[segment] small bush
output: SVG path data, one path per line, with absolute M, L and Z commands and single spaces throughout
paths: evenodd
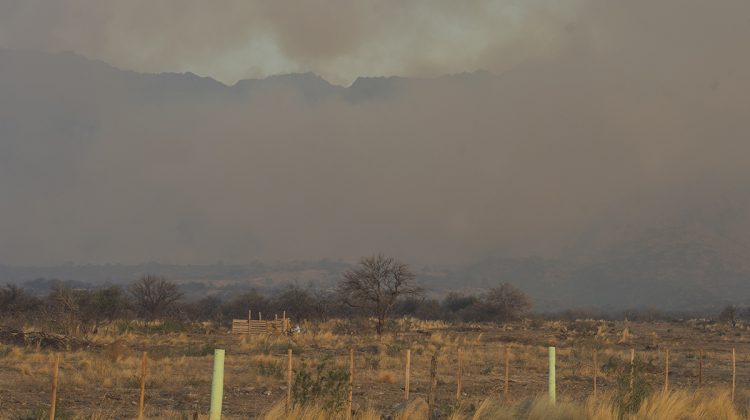
M 258 355 L 254 357 L 254 360 L 257 365 L 257 369 L 259 374 L 265 376 L 271 376 L 275 377 L 279 379 L 283 378 L 285 369 L 281 362 L 281 358 L 269 355 Z
M 400 355 L 403 351 L 403 349 L 404 349 L 402 345 L 398 343 L 391 343 L 393 344 L 388 344 L 386 348 L 386 352 L 387 356 L 391 357 L 395 357 Z
M 371 370 L 378 370 L 380 367 L 381 359 L 380 361 L 380 356 L 376 354 L 374 355 L 365 354 L 364 357 L 365 361 L 364 363 L 366 367 L 367 368 Z
M 10 354 L 12 350 L 12 347 L 8 345 L 0 345 L 0 357 L 4 357 Z
M 392 371 L 382 371 L 378 373 L 377 377 L 377 381 L 383 383 L 387 383 L 391 384 L 396 383 L 398 374 Z
M 183 356 L 188 357 L 203 357 L 208 356 L 214 354 L 215 346 L 210 343 L 195 347 L 189 344 L 183 353 Z
M 338 411 L 343 407 L 346 400 L 346 391 L 349 379 L 349 374 L 344 368 L 327 368 L 327 360 L 322 360 L 311 373 L 305 364 L 296 372 L 292 392 L 294 404 L 300 406 L 313 405 L 317 404 L 330 411 Z
M 629 363 L 619 363 L 615 370 L 616 374 L 616 387 L 613 401 L 620 412 L 627 413 L 632 413 L 637 411 L 643 402 L 652 392 L 652 385 L 647 375 L 647 372 L 651 366 L 640 358 L 636 358 L 632 365 Z

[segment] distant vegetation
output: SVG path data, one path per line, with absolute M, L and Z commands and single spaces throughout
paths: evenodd
M 113 321 L 143 321 L 144 327 L 157 320 L 170 320 L 177 324 L 209 321 L 216 325 L 228 326 L 232 319 L 246 319 L 250 310 L 256 318 L 259 313 L 268 318 L 285 312 L 294 322 L 311 321 L 325 321 L 332 318 L 375 319 L 375 330 L 380 334 L 384 331 L 391 316 L 410 316 L 427 320 L 438 320 L 472 322 L 503 322 L 520 319 L 531 311 L 531 300 L 523 291 L 509 284 L 501 283 L 479 295 L 450 293 L 442 299 L 426 298 L 419 287 L 414 285 L 414 275 L 408 266 L 392 258 L 379 255 L 363 259 L 357 267 L 343 274 L 337 287 L 326 289 L 302 288 L 297 285 L 290 285 L 275 292 L 266 294 L 253 290 L 226 299 L 212 294 L 196 300 L 186 300 L 178 285 L 163 277 L 146 275 L 126 286 L 114 285 L 96 289 L 76 288 L 75 284 L 55 283 L 47 296 L 36 296 L 15 285 L 7 285 L 0 289 L 0 324 L 22 326 L 31 323 L 47 326 L 50 331 L 76 335 L 94 334 L 102 324 Z
M 716 316 L 723 323 L 702 319 L 679 322 L 647 322 L 667 315 L 648 311 L 618 313 L 625 321 L 594 320 L 595 312 L 569 311 L 543 315 L 532 313 L 532 299 L 518 287 L 500 281 L 478 294 L 451 292 L 439 298 L 426 296 L 410 266 L 392 257 L 374 254 L 344 272 L 330 288 L 287 286 L 272 292 L 249 291 L 230 296 L 210 295 L 188 300 L 178 284 L 162 276 L 145 274 L 132 283 L 84 289 L 74 283 L 55 282 L 47 295 L 33 294 L 16 285 L 0 286 L 0 351 L 6 362 L 0 385 L 21 384 L 25 404 L 10 406 L 19 414 L 34 406 L 33 418 L 43 417 L 45 406 L 39 403 L 39 387 L 48 383 L 50 351 L 63 352 L 62 383 L 66 398 L 63 410 L 75 405 L 76 415 L 103 408 L 116 419 L 133 412 L 132 397 L 138 378 L 134 375 L 143 356 L 152 372 L 145 389 L 150 418 L 183 418 L 188 412 L 195 418 L 205 407 L 212 350 L 227 349 L 228 387 L 247 391 L 227 393 L 227 412 L 260 414 L 262 418 L 331 418 L 345 410 L 350 372 L 355 372 L 355 418 L 381 418 L 377 411 L 401 418 L 399 413 L 412 412 L 411 418 L 495 418 L 584 418 L 599 419 L 694 418 L 684 413 L 705 412 L 704 418 L 743 418 L 746 395 L 743 388 L 734 402 L 723 386 L 730 380 L 726 370 L 727 354 L 746 354 L 747 310 L 730 304 Z M 233 319 L 246 319 L 249 311 L 265 320 L 284 313 L 302 328 L 291 334 L 227 334 Z M 566 397 L 553 407 L 534 396 L 546 381 L 548 344 L 557 348 L 560 393 Z M 432 365 L 441 382 L 432 412 L 424 400 L 425 380 Z M 407 354 L 416 396 L 401 404 L 401 374 Z M 716 388 L 693 393 L 696 364 Z M 658 393 L 666 371 L 677 392 Z M 509 399 L 501 401 L 497 392 L 507 371 Z M 588 382 L 595 376 L 600 396 L 591 396 Z M 356 369 L 350 370 L 344 362 L 346 354 L 354 354 Z M 289 413 L 279 400 L 289 390 Z M 671 349 L 671 370 L 666 369 L 666 349 Z M 100 392 L 125 398 L 100 400 Z M 70 396 L 94 396 L 70 403 Z M 293 368 L 287 370 L 288 354 L 293 354 Z M 157 392 L 170 398 L 148 398 Z M 632 349 L 630 363 L 624 356 Z
M 123 285 L 110 285 L 97 288 L 70 282 L 49 282 L 49 292 L 41 296 L 36 288 L 31 290 L 11 284 L 0 287 L 0 325 L 13 326 L 36 325 L 52 332 L 81 335 L 95 334 L 102 325 L 112 325 L 116 321 L 132 325 L 133 321 L 139 321 L 148 328 L 187 328 L 190 323 L 206 322 L 222 327 L 228 327 L 233 319 L 246 319 L 250 310 L 256 318 L 260 312 L 265 319 L 284 312 L 296 323 L 307 321 L 326 321 L 337 318 L 349 319 L 354 323 L 363 321 L 358 328 L 373 328 L 381 332 L 388 327 L 390 318 L 406 316 L 424 320 L 438 320 L 450 322 L 505 322 L 527 317 L 567 320 L 586 319 L 625 319 L 644 322 L 692 318 L 697 315 L 713 318 L 732 326 L 750 320 L 750 309 L 744 306 L 728 305 L 714 312 L 668 312 L 646 309 L 603 311 L 585 309 L 532 313 L 532 299 L 522 290 L 508 283 L 500 283 L 479 293 L 450 292 L 439 298 L 426 296 L 418 287 L 409 286 L 408 293 L 389 293 L 383 301 L 363 301 L 365 294 L 356 294 L 342 277 L 340 286 L 325 288 L 307 287 L 291 284 L 272 291 L 260 291 L 253 289 L 227 297 L 217 294 L 209 294 L 197 299 L 187 299 L 179 285 L 163 277 L 144 274 L 138 281 Z M 347 275 L 364 273 L 354 270 Z M 373 318 L 374 325 L 364 321 Z M 157 320 L 168 322 L 152 323 Z

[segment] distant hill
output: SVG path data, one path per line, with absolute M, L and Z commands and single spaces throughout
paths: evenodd
M 550 309 L 590 308 L 601 310 L 646 309 L 712 311 L 728 303 L 745 304 L 750 303 L 750 272 L 745 261 L 736 259 L 736 252 L 730 252 L 721 244 L 714 242 L 715 238 L 701 237 L 685 227 L 670 227 L 648 231 L 631 241 L 617 244 L 598 259 L 583 261 L 569 261 L 534 259 L 489 259 L 463 268 L 452 273 L 442 284 L 458 284 L 474 287 L 487 287 L 495 281 L 505 281 L 520 287 L 535 297 L 537 309 Z
M 477 292 L 505 281 L 523 288 L 535 299 L 537 309 L 594 308 L 714 309 L 728 302 L 750 303 L 750 188 L 742 136 L 747 133 L 747 114 L 699 104 L 732 104 L 712 79 L 671 86 L 655 93 L 650 79 L 640 80 L 597 55 L 582 68 L 579 57 L 561 57 L 559 63 L 529 63 L 500 75 L 480 72 L 432 78 L 362 77 L 347 87 L 333 85 L 311 72 L 240 81 L 232 87 L 191 73 L 139 74 L 68 53 L 54 54 L 0 50 L 0 263 L 0 282 L 28 283 L 44 289 L 52 279 L 90 284 L 126 283 L 145 273 L 163 275 L 204 292 L 228 293 L 250 287 L 273 289 L 292 283 L 329 288 L 349 264 L 319 258 L 340 258 L 346 262 L 378 250 L 419 263 L 419 281 L 436 296 L 451 290 Z M 122 265 L 59 265 L 41 268 L 16 262 L 27 261 L 131 261 Z M 134 264 L 152 259 L 167 261 L 233 261 L 225 264 Z M 311 262 L 236 263 L 279 260 Z M 598 77 L 593 78 L 581 68 L 594 69 Z
M 573 262 L 540 258 L 489 258 L 470 264 L 441 267 L 422 267 L 417 269 L 419 282 L 426 288 L 429 296 L 440 297 L 451 291 L 462 293 L 479 293 L 502 282 L 514 284 L 533 297 L 536 310 L 592 309 L 601 312 L 635 309 L 654 309 L 672 311 L 714 312 L 727 303 L 750 304 L 750 272 L 742 262 L 729 258 L 703 238 L 691 235 L 683 228 L 666 228 L 648 232 L 634 242 L 621 244 L 609 252 L 610 257 L 595 261 Z M 350 263 L 327 261 L 197 265 L 187 266 L 152 263 L 136 265 L 71 265 L 52 267 L 22 267 L 0 266 L 0 281 L 21 284 L 28 288 L 44 291 L 52 284 L 49 280 L 53 279 L 71 282 L 79 287 L 98 287 L 105 284 L 126 284 L 147 273 L 165 276 L 180 283 L 188 292 L 188 297 L 199 297 L 208 292 L 226 296 L 253 288 L 270 293 L 291 284 L 307 287 L 328 289 L 335 285 L 343 271 L 351 267 Z
M 341 272 L 350 266 L 342 262 L 323 260 L 322 261 L 237 264 L 218 263 L 210 265 L 171 265 L 152 262 L 143 264 L 131 265 L 110 264 L 104 265 L 69 265 L 44 267 L 0 265 L 0 284 L 10 283 L 19 285 L 37 294 L 46 294 L 53 287 L 59 284 L 76 288 L 97 288 L 109 285 L 120 285 L 125 286 L 146 274 L 163 276 L 179 284 L 189 299 L 204 297 L 207 293 L 228 297 L 235 293 L 254 289 L 264 292 L 273 292 L 290 285 L 326 289 L 333 286 Z

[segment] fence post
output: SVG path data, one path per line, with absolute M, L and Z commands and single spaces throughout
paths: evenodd
M 406 349 L 406 353 L 405 376 L 404 381 L 405 379 L 404 392 L 404 398 L 407 402 L 409 400 L 410 384 L 410 366 L 411 360 L 410 349 Z
M 555 365 L 556 359 L 556 351 L 555 347 L 548 347 L 549 365 L 549 375 L 548 386 L 549 400 L 552 405 L 556 404 L 556 369 Z
M 597 351 L 595 348 L 593 351 L 593 398 L 596 399 L 597 397 L 597 388 L 598 370 Z
M 462 390 L 462 352 L 461 348 L 458 348 L 457 355 L 457 379 L 456 402 L 460 402 L 461 398 Z
M 251 310 L 249 310 L 248 313 L 248 334 L 249 336 L 250 332 L 251 327 L 250 327 L 252 319 L 251 312 Z
M 50 420 L 54 420 L 55 416 L 56 406 L 56 398 L 58 382 L 59 375 L 59 371 L 60 355 L 56 354 L 53 362 L 52 373 L 51 390 L 51 394 L 50 417 L 49 415 Z
M 665 349 L 665 373 L 664 390 L 665 394 L 669 389 L 669 348 Z
M 661 362 L 662 356 L 661 357 L 662 349 L 659 345 L 657 348 L 657 372 L 661 370 L 662 368 Z
M 146 380 L 147 358 L 147 352 L 144 351 L 142 354 L 140 376 L 140 381 L 139 410 L 138 419 L 141 420 L 144 418 L 145 384 Z
M 431 359 L 430 372 L 430 387 L 428 397 L 428 420 L 432 419 L 434 415 L 434 411 L 436 403 L 436 393 L 438 380 L 437 379 L 437 365 L 438 351 L 436 350 Z
M 702 388 L 703 382 L 703 358 L 704 356 L 703 349 L 700 349 L 699 354 L 699 388 Z
M 291 408 L 292 384 L 292 364 L 293 352 L 292 348 L 288 348 L 287 373 L 287 396 L 286 401 L 285 412 L 288 413 Z
M 732 351 L 732 384 L 731 397 L 733 403 L 735 398 L 736 380 L 736 356 L 735 349 L 733 346 Z
M 632 393 L 634 388 L 635 364 L 635 352 L 634 348 L 630 348 L 630 369 L 629 388 L 631 393 Z
M 345 417 L 346 420 L 352 420 L 353 396 L 353 392 L 354 370 L 355 365 L 354 362 L 354 350 L 355 349 L 351 348 L 349 354 L 349 382 L 347 402 Z
M 224 363 L 225 349 L 215 349 L 212 380 L 212 386 L 210 404 L 210 411 L 209 420 L 220 420 L 222 411 L 223 393 Z
M 506 345 L 504 353 L 504 363 L 505 367 L 504 378 L 504 398 L 507 403 L 509 399 L 509 379 L 510 357 L 510 349 Z

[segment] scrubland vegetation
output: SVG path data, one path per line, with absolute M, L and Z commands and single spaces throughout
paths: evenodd
M 56 418 L 112 419 L 137 417 L 142 353 L 146 351 L 145 412 L 147 418 L 207 418 L 214 348 L 226 349 L 223 408 L 224 418 L 303 419 L 346 418 L 350 375 L 349 354 L 354 350 L 352 408 L 355 419 L 682 419 L 750 419 L 750 331 L 735 308 L 725 310 L 718 319 L 650 321 L 545 318 L 531 314 L 529 299 L 518 289 L 501 284 L 479 296 L 450 294 L 441 300 L 424 299 L 405 266 L 392 259 L 378 256 L 363 260 L 357 269 L 347 272 L 339 289 L 324 293 L 293 287 L 268 297 L 252 292 L 223 301 L 210 296 L 198 301 L 184 302 L 178 288 L 166 279 L 146 276 L 124 289 L 113 287 L 97 290 L 55 289 L 46 297 L 33 296 L 14 286 L 0 288 L 0 418 L 32 419 L 49 417 L 52 359 L 61 355 Z M 267 320 L 284 309 L 300 329 L 276 335 L 229 334 L 231 318 L 247 319 L 248 310 L 264 313 Z M 557 347 L 557 404 L 550 404 L 547 398 L 547 346 Z M 410 399 L 405 401 L 405 354 L 411 352 Z M 293 351 L 291 390 L 287 385 L 287 350 Z M 732 349 L 736 349 L 736 389 L 732 395 Z M 435 358 L 436 388 L 432 395 L 431 359 Z M 667 349 L 669 353 L 669 375 L 665 375 Z M 286 406 L 287 390 L 291 395 L 291 407 Z M 462 366 L 460 390 L 458 366 Z
M 206 324 L 192 324 L 182 332 L 156 331 L 157 320 L 148 331 L 137 321 L 128 328 L 105 328 L 89 336 L 90 348 L 68 351 L 7 344 L 0 346 L 0 412 L 4 418 L 43 418 L 49 406 L 50 371 L 54 352 L 62 353 L 58 394 L 58 418 L 135 418 L 137 409 L 140 352 L 148 351 L 148 373 L 146 383 L 146 417 L 151 418 L 206 418 L 208 412 L 213 348 L 226 348 L 224 418 L 342 418 L 348 378 L 348 349 L 355 349 L 353 404 L 356 418 L 426 418 L 430 358 L 438 354 L 436 417 L 453 419 L 526 418 L 597 419 L 748 418 L 750 374 L 750 334 L 745 327 L 705 321 L 662 323 L 634 323 L 603 321 L 520 321 L 503 324 L 442 322 L 401 318 L 393 321 L 388 331 L 379 337 L 374 331 L 375 320 L 335 320 L 302 323 L 302 332 L 291 336 L 229 335 L 224 330 L 207 328 Z M 547 344 L 557 345 L 558 403 L 553 408 L 546 401 Z M 293 410 L 285 414 L 286 379 L 286 349 L 293 349 Z M 411 349 L 411 399 L 403 404 L 404 350 Z M 737 391 L 734 403 L 730 402 L 731 366 L 729 355 L 733 346 L 737 349 Z M 461 348 L 463 361 L 463 387 L 460 400 L 456 400 L 457 349 Z M 670 348 L 670 393 L 663 393 L 664 348 Z M 593 349 L 598 351 L 598 396 L 592 397 Z M 510 358 L 508 401 L 504 397 L 504 351 L 508 347 Z M 630 387 L 629 349 L 636 349 L 634 384 Z M 698 390 L 698 351 L 704 350 L 702 391 Z M 351 334 L 358 323 L 369 323 L 368 332 Z

